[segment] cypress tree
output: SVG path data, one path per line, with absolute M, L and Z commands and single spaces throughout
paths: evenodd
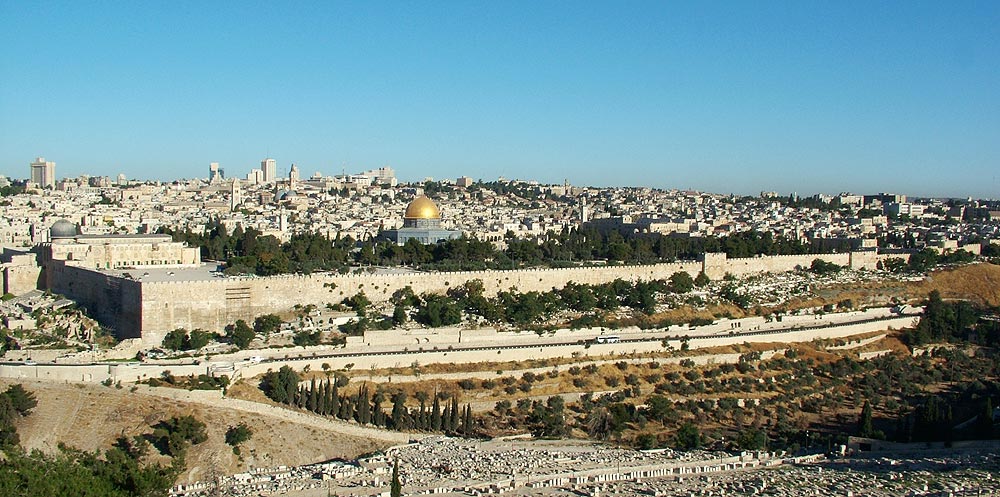
M 354 411 L 349 397 L 344 396 L 340 398 L 340 403 L 339 418 L 345 420 L 349 420 L 353 418 Z
M 384 410 L 382 409 L 381 405 L 384 395 L 380 392 L 376 392 L 373 398 L 373 423 L 377 426 L 384 427 L 386 422 Z
M 430 429 L 436 432 L 441 431 L 441 424 L 442 419 L 440 402 L 436 394 L 432 404 Z
M 993 432 L 993 409 L 991 397 L 987 397 L 984 403 L 983 410 L 980 415 L 978 421 L 978 431 L 980 436 L 987 439 L 992 438 Z
M 316 412 L 322 415 L 325 415 L 327 410 L 327 390 L 326 385 L 321 381 L 318 386 L 317 403 Z
M 863 406 L 858 423 L 858 436 L 868 438 L 872 436 L 874 432 L 872 421 L 873 410 L 869 402 L 866 400 Z
M 328 403 L 329 414 L 335 416 L 339 416 L 340 412 L 340 401 L 337 387 L 334 383 L 330 391 L 330 399 Z
M 458 404 L 457 395 L 452 397 L 452 402 L 450 411 L 449 422 L 449 431 L 455 432 L 458 429 L 460 416 Z
M 467 404 L 465 411 L 463 422 L 463 431 L 466 436 L 472 435 L 473 431 L 473 422 L 472 417 L 471 404 Z
M 310 382 L 308 402 L 308 409 L 312 412 L 317 412 L 318 402 L 318 393 L 315 378 L 312 378 Z
M 370 424 L 371 420 L 371 404 L 369 403 L 368 390 L 367 385 L 363 384 L 358 393 L 357 412 L 357 421 L 362 424 Z
M 406 394 L 402 392 L 398 392 L 393 398 L 393 406 L 391 415 L 393 428 L 397 430 L 404 430 L 408 427 L 406 418 L 408 413 L 405 406 Z
M 390 489 L 390 497 L 401 497 L 402 493 L 401 491 L 402 489 L 400 480 L 399 475 L 399 463 L 397 458 L 394 463 L 391 482 Z
M 298 402 L 298 393 L 297 384 L 291 381 L 285 382 L 286 398 L 286 403 L 290 405 L 296 405 Z

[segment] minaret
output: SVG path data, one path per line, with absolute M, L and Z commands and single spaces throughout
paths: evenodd
M 588 221 L 588 210 L 586 201 L 586 197 L 582 197 L 581 201 L 580 214 L 580 223 L 583 224 Z
M 242 203 L 241 188 L 239 179 L 234 178 L 231 188 L 231 211 L 236 211 Z

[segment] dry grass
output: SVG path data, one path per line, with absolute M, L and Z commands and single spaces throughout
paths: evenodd
M 837 304 L 845 300 L 851 300 L 858 306 L 888 305 L 893 299 L 916 304 L 934 290 L 938 290 L 944 298 L 966 299 L 979 303 L 994 306 L 1000 305 L 1000 266 L 988 263 L 980 263 L 935 271 L 923 280 L 915 282 L 891 281 L 883 281 L 828 285 L 814 289 L 815 296 L 804 298 L 796 298 L 770 309 L 774 311 L 787 312 L 802 309 L 819 307 L 829 304 Z
M 207 442 L 189 448 L 186 460 L 188 466 L 179 481 L 191 481 L 209 478 L 213 472 L 222 475 L 245 471 L 250 467 L 306 464 L 336 458 L 350 458 L 384 447 L 381 443 L 299 424 L 271 417 L 262 417 L 235 410 L 177 401 L 98 385 L 24 381 L 17 380 L 35 395 L 39 403 L 34 412 L 19 423 L 18 428 L 22 446 L 28 450 L 56 451 L 59 443 L 89 451 L 107 449 L 121 436 L 129 437 L 152 432 L 150 426 L 173 416 L 192 415 L 206 423 L 209 437 Z M 253 430 L 252 438 L 242 446 L 243 460 L 236 456 L 223 439 L 228 427 L 243 422 Z M 0 389 L 16 382 L 8 379 L 0 379 Z M 253 398 L 252 388 L 245 386 L 246 394 Z
M 1000 306 L 1000 266 L 987 263 L 982 263 L 946 270 L 933 272 L 928 278 L 914 285 L 914 290 L 917 297 L 924 297 L 933 290 L 938 290 L 944 298 L 966 299 L 975 302 L 992 306 Z

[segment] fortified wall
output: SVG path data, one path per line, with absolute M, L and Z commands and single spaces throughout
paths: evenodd
M 127 314 L 113 324 L 121 337 L 141 336 L 145 345 L 159 345 L 166 332 L 179 328 L 219 331 L 239 319 L 250 321 L 261 314 L 291 312 L 296 305 L 313 304 L 319 306 L 336 303 L 363 291 L 370 300 L 377 303 L 388 301 L 393 293 L 408 286 L 416 293 L 441 293 L 472 280 L 481 280 L 488 296 L 503 290 L 546 291 L 562 287 L 569 282 L 584 284 L 603 284 L 619 279 L 629 281 L 666 279 L 676 272 L 687 272 L 693 277 L 703 270 L 711 279 L 718 279 L 729 273 L 738 276 L 768 272 L 782 272 L 808 267 L 816 258 L 856 269 L 874 269 L 879 259 L 886 258 L 869 252 L 857 252 L 846 254 L 818 254 L 728 259 L 725 254 L 705 254 L 702 260 L 650 265 L 430 273 L 336 275 L 332 274 L 290 275 L 261 278 L 244 277 L 197 281 L 138 282 L 113 278 L 91 271 L 81 288 L 90 301 L 112 300 L 117 296 L 124 300 L 116 306 Z M 141 297 L 136 301 L 132 285 L 140 285 Z M 67 295 L 77 299 L 76 291 L 62 291 Z M 140 310 L 137 323 L 133 309 Z
M 67 296 L 89 310 L 91 315 L 103 325 L 113 329 L 119 339 L 138 338 L 147 338 L 143 335 L 142 302 L 142 290 L 140 282 L 76 266 L 68 265 L 61 261 L 54 261 L 45 267 L 44 279 L 48 281 L 48 288 L 53 292 Z M 161 334 L 156 346 L 163 342 Z M 144 344 L 151 343 L 144 339 Z

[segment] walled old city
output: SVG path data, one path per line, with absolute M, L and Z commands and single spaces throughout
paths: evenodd
M 4 178 L 0 226 L 3 278 L 0 387 L 27 390 L 32 403 L 17 426 L 24 447 L 52 453 L 67 438 L 84 451 L 151 442 L 161 461 L 186 453 L 172 479 L 171 495 L 550 495 L 990 495 L 998 491 L 995 434 L 993 347 L 996 342 L 1000 204 L 972 199 L 909 198 L 902 194 L 732 195 L 646 188 L 602 188 L 506 179 L 400 182 L 388 166 L 348 175 L 299 177 L 300 165 L 278 178 L 272 158 L 242 178 L 226 178 L 214 162 L 207 178 L 164 182 L 85 176 L 44 183 Z M 938 394 L 947 382 L 955 397 Z

